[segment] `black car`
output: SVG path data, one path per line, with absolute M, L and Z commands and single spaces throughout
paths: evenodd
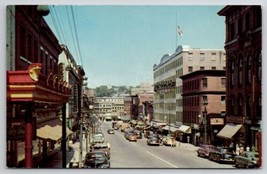
M 90 152 L 86 154 L 84 162 L 84 168 L 99 168 L 104 165 L 109 168 L 110 166 L 110 162 L 105 152 L 95 151 L 91 152 Z

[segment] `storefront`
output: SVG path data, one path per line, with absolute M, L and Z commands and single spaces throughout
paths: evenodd
M 57 75 L 52 75 L 45 76 L 40 73 L 42 65 L 40 64 L 30 64 L 27 70 L 15 71 L 7 71 L 7 163 L 8 167 L 23 167 L 30 168 L 37 167 L 42 158 L 55 150 L 60 150 L 61 146 L 65 147 L 67 137 L 71 132 L 66 127 L 66 119 L 65 104 L 68 100 L 71 93 L 71 87 L 65 82 L 57 78 Z M 61 124 L 51 125 L 56 122 Z M 61 144 L 61 139 L 65 143 Z M 48 129 L 49 125 L 52 129 Z

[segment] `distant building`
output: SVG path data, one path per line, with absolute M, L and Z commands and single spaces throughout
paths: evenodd
M 96 97 L 94 103 L 94 113 L 100 117 L 100 118 L 105 119 L 106 115 L 107 117 L 111 117 L 114 119 L 118 119 L 116 118 L 124 116 L 124 102 L 123 97 Z
M 167 117 L 171 117 L 167 120 L 171 120 L 171 122 L 177 126 L 183 126 L 183 108 L 182 87 L 182 79 L 179 77 L 198 70 L 226 70 L 225 59 L 225 51 L 222 49 L 201 49 L 191 48 L 185 45 L 179 45 L 174 54 L 167 54 L 162 57 L 159 64 L 155 64 L 153 67 L 154 81 L 154 120 L 161 122 L 166 122 L 166 118 Z
M 261 143 L 262 119 L 262 42 L 262 11 L 261 6 L 256 5 L 254 6 L 226 6 L 217 13 L 221 16 L 225 16 L 226 30 L 226 35 L 225 46 L 227 61 L 226 80 L 227 78 L 226 99 L 226 121 L 227 123 L 222 131 L 218 133 L 218 136 L 226 140 L 226 145 L 231 143 L 231 139 L 236 144 L 245 148 L 248 146 L 249 148 L 255 147 L 257 151 L 261 151 Z M 226 132 L 230 132 L 231 134 L 227 136 Z

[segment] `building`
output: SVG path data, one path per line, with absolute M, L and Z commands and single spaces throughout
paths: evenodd
M 219 145 L 218 139 L 215 135 L 223 128 L 225 121 L 225 113 L 226 85 L 225 70 L 198 70 L 180 77 L 183 81 L 183 124 L 185 125 L 183 129 L 179 129 L 180 133 L 180 140 L 187 141 L 187 136 L 190 136 L 190 143 L 197 145 L 200 143 L 206 143 L 215 144 Z
M 183 126 L 183 110 L 182 85 L 182 79 L 179 77 L 198 70 L 225 70 L 226 67 L 225 62 L 225 51 L 221 49 L 201 49 L 191 48 L 185 45 L 179 45 L 174 54 L 167 54 L 162 57 L 160 63 L 153 66 L 154 82 L 154 92 L 155 90 L 154 99 L 154 120 L 161 122 L 166 122 L 168 119 L 172 123 L 177 126 Z M 166 117 L 171 117 L 167 119 Z
M 262 124 L 261 126 L 262 118 L 262 90 L 261 92 L 262 84 L 262 13 L 261 6 L 256 5 L 254 6 L 226 6 L 218 12 L 218 15 L 225 16 L 226 30 L 225 48 L 226 52 L 227 64 L 226 77 L 227 81 L 226 96 L 226 123 L 227 123 L 222 131 L 218 133 L 218 136 L 226 140 L 226 144 L 231 143 L 231 139 L 235 144 L 245 148 L 248 147 L 261 151 L 261 136 Z M 225 132 L 231 132 L 230 136 L 226 136 Z
M 124 102 L 123 97 L 96 97 L 95 101 L 94 102 L 94 111 L 96 115 L 97 115 L 104 120 L 107 117 L 111 117 L 111 118 L 116 120 L 119 116 L 120 117 L 124 116 Z
M 63 151 L 63 160 L 66 149 L 66 140 L 71 131 L 65 127 L 66 123 L 65 104 L 68 101 L 72 91 L 70 84 L 62 78 L 61 70 L 58 65 L 58 57 L 62 50 L 57 39 L 43 18 L 44 15 L 48 15 L 49 11 L 47 6 L 39 5 L 27 5 L 19 6 L 11 5 L 7 7 L 7 41 L 6 45 L 7 75 L 7 110 L 6 114 L 7 122 L 6 160 L 7 167 L 21 167 L 30 168 L 42 166 L 42 162 L 46 161 L 48 156 L 53 154 L 61 150 Z M 61 165 L 66 166 L 66 162 L 64 159 Z

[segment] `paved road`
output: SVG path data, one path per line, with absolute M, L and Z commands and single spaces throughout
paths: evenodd
M 111 127 L 111 122 L 103 122 L 101 127 L 102 131 L 105 135 L 106 140 L 111 144 L 111 168 L 147 168 L 151 169 L 164 168 L 222 168 L 235 168 L 230 164 L 221 164 L 202 158 L 198 157 L 196 153 L 196 147 L 191 146 L 184 144 L 176 147 L 160 146 L 150 146 L 146 145 L 146 138 L 138 139 L 137 142 L 130 142 L 124 138 L 124 134 L 119 130 L 115 131 L 114 135 L 107 134 L 107 129 Z

